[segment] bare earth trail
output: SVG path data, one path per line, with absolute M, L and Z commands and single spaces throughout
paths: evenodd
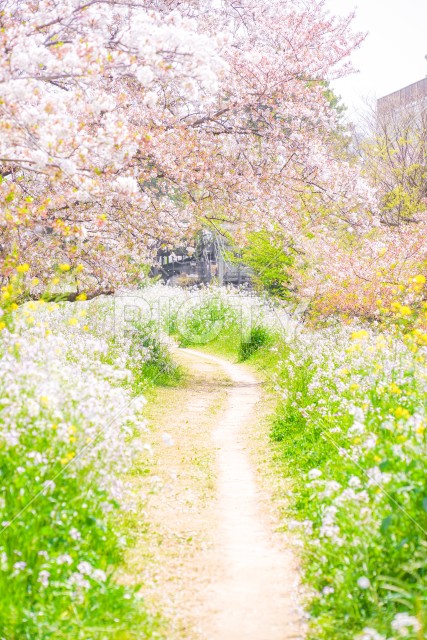
M 176 353 L 177 359 L 188 371 L 189 377 L 185 388 L 161 389 L 147 416 L 154 427 L 154 471 L 157 481 L 149 486 L 145 517 L 150 526 L 128 559 L 127 565 L 143 584 L 149 600 L 170 622 L 164 633 L 167 640 L 293 640 L 303 637 L 303 627 L 298 608 L 298 576 L 297 563 L 282 534 L 276 533 L 268 483 L 259 481 L 256 455 L 266 444 L 267 434 L 258 432 L 268 409 L 259 380 L 245 367 L 193 350 L 179 349 Z M 147 480 L 141 480 L 141 490 L 147 492 Z

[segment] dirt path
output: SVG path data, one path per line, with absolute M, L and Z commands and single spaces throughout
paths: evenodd
M 148 418 L 156 428 L 157 438 L 154 444 L 156 481 L 149 486 L 146 519 L 151 525 L 127 560 L 133 575 L 138 567 L 149 599 L 171 621 L 165 632 L 167 640 L 287 640 L 303 638 L 301 621 L 297 609 L 298 572 L 292 553 L 286 549 L 283 537 L 275 534 L 270 502 L 257 477 L 248 442 L 266 411 L 260 383 L 245 367 L 196 351 L 179 349 L 177 357 L 190 373 L 185 388 L 161 390 Z M 147 480 L 142 480 L 141 489 L 147 490 Z

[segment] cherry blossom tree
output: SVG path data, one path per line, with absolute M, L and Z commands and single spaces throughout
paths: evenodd
M 325 90 L 325 82 L 348 71 L 347 57 L 362 38 L 351 33 L 351 18 L 330 17 L 322 0 L 307 3 L 302 0 L 192 0 L 178 1 L 52 0 L 30 1 L 2 0 L 0 18 L 0 46 L 2 54 L 0 72 L 0 228 L 3 279 L 20 262 L 29 262 L 31 276 L 47 278 L 57 264 L 85 270 L 97 287 L 122 282 L 156 249 L 159 240 L 174 242 L 193 233 L 202 220 L 237 222 L 240 229 L 270 227 L 278 223 L 292 235 L 304 230 L 309 201 L 327 205 L 328 216 L 346 225 L 357 225 L 368 196 L 351 163 L 337 155 L 333 135 L 337 120 Z

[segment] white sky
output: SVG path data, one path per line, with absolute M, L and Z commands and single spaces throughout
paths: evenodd
M 357 31 L 368 32 L 366 39 L 352 55 L 353 66 L 360 72 L 335 82 L 332 87 L 349 108 L 349 116 L 362 107 L 365 99 L 374 100 L 419 80 L 427 75 L 427 62 L 425 58 L 427 51 L 427 0 L 326 0 L 326 5 L 333 14 L 348 14 L 356 7 L 354 27 Z

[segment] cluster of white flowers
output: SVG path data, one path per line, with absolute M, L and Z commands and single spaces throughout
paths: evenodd
M 427 382 L 422 354 L 415 354 L 400 341 L 378 331 L 349 324 L 314 331 L 304 327 L 288 341 L 289 352 L 278 365 L 276 383 L 284 403 L 283 420 L 286 425 L 286 411 L 300 412 L 311 440 L 318 431 L 323 445 L 312 444 L 317 466 L 328 448 L 332 459 L 300 476 L 309 482 L 296 483 L 295 492 L 304 494 L 299 504 L 307 504 L 301 515 L 312 523 L 312 528 L 300 526 L 309 559 L 310 573 L 319 577 L 318 594 L 329 615 L 336 616 L 339 606 L 343 608 L 347 598 L 351 599 L 353 610 L 363 619 L 366 598 L 383 598 L 393 607 L 393 577 L 388 578 L 389 593 L 379 579 L 380 575 L 392 576 L 405 571 L 415 552 L 426 561 L 420 517 L 420 495 L 424 494 L 423 478 L 426 472 L 427 444 L 425 437 L 427 420 L 425 401 Z M 377 620 L 366 627 L 356 640 L 395 640 L 396 635 L 413 639 L 423 627 L 415 615 L 417 592 L 407 585 L 413 612 L 395 614 L 394 618 L 376 626 Z M 403 549 L 399 564 L 390 548 L 400 543 Z M 352 593 L 345 595 L 341 585 L 353 583 Z M 301 383 L 301 368 L 306 376 Z

